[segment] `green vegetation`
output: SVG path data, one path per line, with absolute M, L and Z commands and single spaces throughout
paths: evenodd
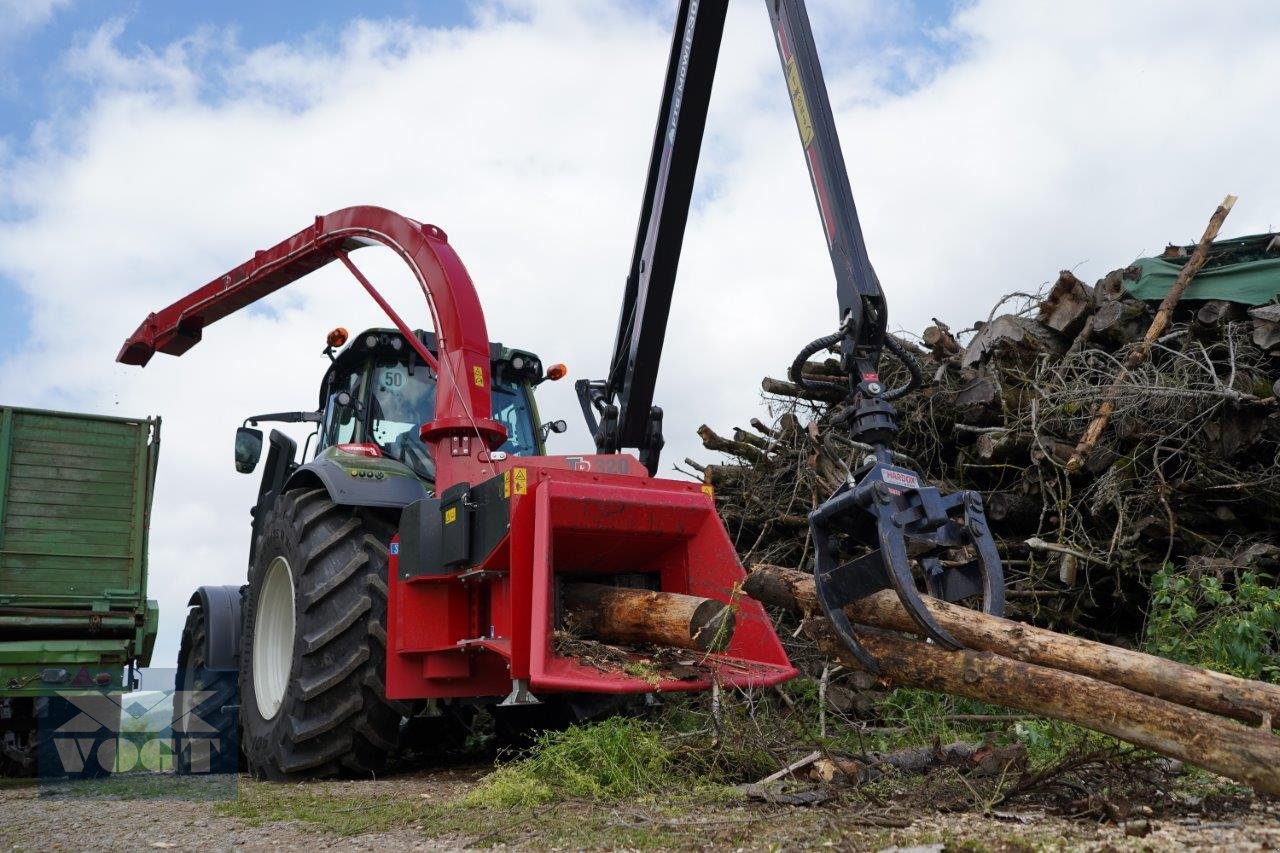
M 1252 571 L 1241 572 L 1232 578 L 1189 570 L 1176 570 L 1169 564 L 1153 577 L 1151 602 L 1145 632 L 1146 647 L 1151 653 L 1243 677 L 1280 683 L 1280 590 L 1272 580 Z
M 608 801 L 646 798 L 671 787 L 697 785 L 699 780 L 664 739 L 664 731 L 655 723 L 632 718 L 614 717 L 597 723 L 541 733 L 532 747 L 524 757 L 500 767 L 466 798 L 467 804 L 482 806 L 532 805 L 569 797 Z
M 324 831 L 340 835 L 356 835 L 369 832 L 385 831 L 398 826 L 412 825 L 423 817 L 427 808 L 424 804 L 391 797 L 365 794 L 346 796 L 335 795 L 317 786 L 292 786 L 244 781 L 236 800 L 219 804 L 216 810 L 218 814 L 236 817 L 253 826 L 282 821 L 299 821 Z

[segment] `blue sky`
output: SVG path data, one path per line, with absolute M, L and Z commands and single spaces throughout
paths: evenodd
M 68 52 L 83 44 L 104 25 L 121 28 L 115 43 L 126 53 L 152 52 L 159 55 L 167 46 L 203 30 L 231 35 L 236 51 L 247 52 L 267 45 L 335 41 L 354 18 L 402 20 L 435 28 L 471 26 L 482 0 L 368 0 L 356 5 L 335 0 L 313 0 L 304 4 L 268 1 L 199 3 L 144 0 L 53 0 L 50 12 L 7 39 L 0 24 L 0 179 L 10 158 L 25 153 L 37 128 L 52 116 L 66 117 L 86 108 L 94 96 L 93 83 L 68 72 L 65 61 Z M 945 64 L 956 44 L 937 37 L 957 5 L 956 0 L 909 0 L 898 5 L 893 17 L 910 25 L 890 24 L 875 32 L 870 42 L 842 28 L 819 29 L 817 36 L 830 66 L 852 48 L 892 51 L 925 49 Z M 29 300 L 12 277 L 0 268 L 0 359 L 22 346 L 29 323 Z M 0 222 L 23 214 L 0 192 Z M 915 84 L 903 74 L 900 79 L 887 81 L 886 89 L 898 92 Z M 634 0 L 635 5 L 652 7 L 658 15 L 670 0 Z M 209 84 L 217 87 L 217 74 L 209 74 Z M 206 95 L 215 100 L 219 93 L 211 89 Z M 215 67 L 219 56 L 208 57 Z
M 359 5 L 333 0 L 311 0 L 307 3 L 261 2 L 166 2 L 154 0 L 74 0 L 6 43 L 0 43 L 0 152 L 22 153 L 38 123 L 56 113 L 76 112 L 93 97 L 93 90 L 69 76 L 61 66 L 65 54 L 105 24 L 121 22 L 124 29 L 117 43 L 130 52 L 146 49 L 159 53 L 168 45 L 191 35 L 204 27 L 233 32 L 237 46 L 244 50 L 305 39 L 334 39 L 354 17 L 401 19 L 437 27 L 464 26 L 472 20 L 468 0 L 435 0 L 425 3 L 408 0 L 364 0 Z M 21 346 L 27 331 L 29 312 L 26 297 L 10 276 L 0 269 L 0 357 Z M 0 228 L 3 224 L 8 201 L 0 197 Z M 0 172 L 5 168 L 4 158 L 0 155 Z

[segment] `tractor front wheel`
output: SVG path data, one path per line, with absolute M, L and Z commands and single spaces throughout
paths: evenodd
M 403 706 L 386 698 L 384 682 L 386 633 L 388 544 L 395 530 L 391 519 L 372 510 L 336 505 L 323 489 L 285 492 L 265 518 L 244 601 L 240 686 L 243 747 L 250 772 L 261 779 L 284 780 L 339 775 L 370 776 L 381 772 L 397 746 Z

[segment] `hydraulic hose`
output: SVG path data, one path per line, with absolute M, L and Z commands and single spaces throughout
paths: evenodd
M 908 371 L 910 375 L 907 383 L 902 386 L 885 392 L 881 397 L 887 401 L 896 400 L 922 385 L 924 381 L 923 372 L 912 354 L 893 335 L 886 335 L 884 341 L 885 348 L 897 358 Z
M 848 386 L 838 383 L 804 377 L 803 368 L 811 356 L 820 351 L 831 347 L 843 339 L 846 333 L 841 330 L 814 340 L 801 349 L 790 367 L 789 376 L 796 385 L 810 392 L 827 391 L 835 391 L 848 394 L 851 390 Z M 886 401 L 896 400 L 922 385 L 924 381 L 923 373 L 912 354 L 893 335 L 886 335 L 884 339 L 884 347 L 907 369 L 909 376 L 907 383 L 899 387 L 885 391 L 881 396 Z
M 790 378 L 796 385 L 810 392 L 834 390 L 843 394 L 849 393 L 850 389 L 847 385 L 825 381 L 808 379 L 803 374 L 803 367 L 812 355 L 822 350 L 830 348 L 845 337 L 845 332 L 841 330 L 826 336 L 816 339 L 805 346 L 794 359 L 789 371 Z

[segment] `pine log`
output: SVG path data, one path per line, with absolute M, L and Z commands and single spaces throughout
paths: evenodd
M 703 424 L 697 430 L 703 445 L 707 449 L 733 455 L 753 463 L 763 462 L 766 457 L 764 452 L 758 448 L 751 445 L 721 437 L 708 426 Z
M 989 652 L 967 650 L 947 651 L 934 644 L 898 636 L 865 634 L 860 640 L 881 666 L 889 682 L 984 701 L 1080 725 L 1228 777 L 1271 795 L 1280 795 L 1280 739 L 1267 731 L 1093 678 L 1011 659 Z M 825 618 L 807 619 L 803 629 L 820 651 L 855 669 L 859 662 L 835 636 Z
M 735 426 L 733 440 L 736 442 L 753 446 L 763 451 L 767 451 L 770 446 L 769 442 L 764 438 L 753 433 L 749 433 Z
M 847 396 L 846 392 L 835 389 L 820 389 L 811 391 L 789 382 L 768 377 L 762 380 L 761 386 L 764 393 L 801 399 L 828 402 L 837 402 Z
M 976 451 L 983 460 L 995 463 L 1024 463 L 1029 460 L 1033 439 L 1029 433 L 985 433 L 979 434 L 976 440 Z
M 1280 305 L 1265 305 L 1250 309 L 1248 313 L 1253 322 L 1253 341 L 1259 348 L 1269 352 L 1280 347 Z
M 879 663 L 889 683 L 972 698 L 1081 725 L 1241 781 L 1267 793 L 1280 794 L 1280 739 L 1264 730 L 1099 679 L 972 648 L 953 652 L 919 639 L 864 631 L 859 640 Z M 773 577 L 769 583 L 752 583 L 755 572 L 748 577 L 746 591 L 763 602 L 797 611 L 813 610 L 800 604 L 803 597 L 816 604 L 811 578 L 795 572 L 800 578 Z M 861 668 L 857 660 L 834 635 L 824 617 L 806 619 L 803 629 L 821 651 L 853 669 Z M 851 617 L 860 620 L 881 611 L 862 612 L 861 603 Z M 869 599 L 894 599 L 893 591 L 882 591 Z M 1073 639 L 1048 633 L 1056 641 Z M 891 613 L 895 608 L 886 605 L 879 610 Z M 975 646 L 969 637 L 961 636 L 961 640 Z M 1010 638 L 1021 641 L 1027 634 Z
M 1259 725 L 1269 720 L 1269 725 L 1280 728 L 1280 686 L 1248 680 L 1138 652 L 1058 633 L 951 604 L 929 597 L 924 600 L 939 623 L 969 648 L 996 653 L 1013 659 L 1094 678 L 1185 706 Z M 773 566 L 755 565 L 743 587 L 753 598 L 797 612 L 820 612 L 811 574 Z M 847 611 L 854 622 L 881 628 L 917 633 L 918 629 L 892 591 L 885 590 L 853 604 Z
M 1142 341 L 1128 353 L 1112 384 L 1107 390 L 1095 416 L 1081 437 L 1067 466 L 1069 472 L 1079 469 L 1095 446 L 1115 410 L 1120 388 L 1130 373 L 1145 361 L 1151 346 L 1165 331 L 1171 321 L 1174 308 L 1206 260 L 1208 251 L 1236 200 L 1236 196 L 1228 195 L 1212 214 L 1203 235 L 1162 301 Z
M 624 645 L 647 643 L 710 652 L 722 651 L 732 638 L 735 620 L 733 608 L 717 600 L 687 595 L 626 588 L 581 582 L 564 583 L 562 590 L 562 603 L 567 624 L 589 638 Z
M 1028 364 L 1032 362 L 1042 353 L 1046 352 L 1058 358 L 1066 351 L 1066 343 L 1053 331 L 1030 318 L 1011 315 L 1001 315 L 983 326 L 970 342 L 962 357 L 962 365 L 968 368 L 993 359 L 1005 362 Z
M 1128 293 L 1124 281 L 1137 281 L 1141 274 L 1141 269 L 1138 265 L 1111 271 L 1096 283 L 1093 290 L 1095 305 L 1099 308 L 1106 303 L 1123 297 Z
M 922 335 L 922 340 L 931 350 L 936 359 L 941 360 L 961 352 L 962 348 L 957 341 L 947 325 L 936 320 L 935 324 L 926 328 Z
M 1097 343 L 1103 343 L 1114 349 L 1131 343 L 1141 336 L 1147 312 L 1145 304 L 1137 300 L 1125 299 L 1119 299 L 1102 304 L 1092 317 L 1090 339 Z
M 1093 294 L 1090 288 L 1082 282 L 1070 270 L 1062 270 L 1048 296 L 1039 306 L 1039 320 L 1047 327 L 1066 336 L 1073 337 L 1079 332 L 1092 309 Z
M 1006 490 L 994 492 L 988 495 L 984 502 L 986 516 L 990 521 L 999 523 L 1005 526 L 1015 526 L 1034 521 L 1042 511 L 1043 504 L 1038 498 Z
M 1001 404 L 1000 387 L 994 379 L 983 377 L 976 377 L 955 393 L 954 401 L 958 418 L 965 423 L 984 425 L 992 425 L 1000 421 Z
M 1244 309 L 1240 304 L 1226 300 L 1215 300 L 1206 300 L 1197 310 L 1195 316 L 1195 323 L 1201 332 L 1220 332 L 1223 324 L 1230 321 L 1243 319 Z

